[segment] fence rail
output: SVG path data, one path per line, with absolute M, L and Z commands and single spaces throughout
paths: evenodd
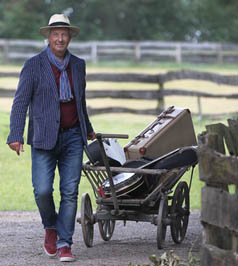
M 200 179 L 206 184 L 202 189 L 202 194 L 201 221 L 204 229 L 202 251 L 202 260 L 201 265 L 206 266 L 214 266 L 218 265 L 223 266 L 227 265 L 232 266 L 238 265 L 238 224 L 237 220 L 238 212 L 238 157 L 238 120 L 234 120 L 228 119 L 228 127 L 221 123 L 210 125 L 206 127 L 207 131 L 199 135 L 199 147 L 198 151 Z M 225 142 L 230 155 L 225 155 Z
M 90 41 L 88 42 L 71 42 L 69 47 L 72 52 L 88 61 L 95 63 L 107 60 L 117 60 L 151 61 L 155 61 L 159 62 L 168 61 L 179 63 L 187 62 L 210 63 L 238 63 L 238 45 L 232 44 L 209 43 L 209 42 L 200 43 L 178 42 L 146 41 Z M 6 39 L 0 39 L 0 55 L 6 63 L 7 61 L 25 60 L 43 49 L 46 45 L 45 41 L 16 40 Z
M 89 108 L 89 113 L 93 115 L 105 113 L 112 113 L 125 112 L 141 114 L 151 114 L 155 115 L 164 110 L 165 97 L 174 96 L 184 96 L 195 97 L 197 98 L 198 112 L 196 115 L 203 116 L 214 116 L 216 115 L 203 114 L 202 111 L 201 98 L 215 98 L 238 99 L 238 94 L 222 94 L 224 93 L 214 94 L 196 91 L 191 91 L 179 89 L 164 89 L 164 84 L 169 81 L 186 79 L 201 80 L 209 81 L 218 84 L 223 84 L 233 86 L 238 86 L 238 76 L 232 75 L 222 75 L 206 72 L 202 72 L 187 70 L 183 70 L 179 71 L 170 71 L 164 74 L 150 75 L 131 73 L 108 74 L 102 73 L 87 74 L 87 81 L 96 82 L 94 81 L 113 82 L 125 82 L 138 83 L 151 84 L 158 84 L 158 90 L 125 90 L 121 89 L 101 90 L 87 90 L 86 95 L 89 99 L 100 98 L 129 99 L 157 100 L 158 104 L 156 109 L 135 110 L 130 108 L 117 107 L 103 108 Z M 15 89 L 8 89 L 0 88 L 0 97 L 13 97 L 15 93 Z M 0 77 L 19 77 L 19 73 L 12 72 L 4 73 L 0 73 Z M 218 114 L 215 116 L 222 116 L 225 114 Z

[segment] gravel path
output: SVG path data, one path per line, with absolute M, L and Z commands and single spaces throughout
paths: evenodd
M 156 226 L 146 223 L 127 222 L 125 228 L 122 222 L 118 221 L 113 235 L 111 240 L 107 242 L 103 241 L 99 233 L 97 223 L 94 227 L 94 244 L 92 248 L 87 248 L 83 241 L 81 230 L 81 226 L 77 222 L 74 238 L 74 244 L 72 248 L 72 253 L 77 256 L 77 261 L 70 265 L 95 266 L 127 266 L 130 262 L 134 264 L 139 264 L 150 263 L 149 256 L 155 254 L 158 256 L 162 255 L 165 251 L 172 250 L 181 258 L 187 260 L 188 252 L 192 250 L 193 255 L 198 257 L 201 243 L 202 227 L 200 223 L 200 211 L 192 211 L 190 217 L 188 229 L 185 240 L 179 245 L 174 244 L 171 238 L 169 228 L 167 231 L 166 242 L 166 246 L 164 250 L 158 250 L 156 242 Z M 1 238 L 0 245 L 0 265 L 7 266 L 20 266 L 33 265 L 42 266 L 46 265 L 48 266 L 70 264 L 64 263 L 60 263 L 57 258 L 49 259 L 44 253 L 42 246 L 44 238 L 44 232 L 42 229 L 40 218 L 37 212 L 16 212 L 0 211 L 0 234 Z

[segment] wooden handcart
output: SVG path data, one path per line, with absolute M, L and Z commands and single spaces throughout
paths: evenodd
M 113 234 L 117 220 L 125 221 L 148 222 L 157 226 L 157 245 L 158 249 L 163 249 L 165 240 L 167 227 L 170 226 L 173 241 L 178 244 L 182 242 L 186 233 L 189 219 L 190 209 L 190 205 L 189 194 L 191 186 L 194 168 L 198 161 L 195 161 L 189 165 L 172 169 L 152 169 L 144 166 L 135 168 L 127 167 L 110 167 L 108 159 L 103 144 L 103 138 L 128 138 L 128 135 L 116 134 L 97 134 L 97 139 L 100 145 L 104 166 L 98 166 L 89 162 L 83 164 L 83 172 L 87 178 L 91 185 L 96 198 L 97 210 L 93 212 L 91 201 L 88 193 L 83 194 L 81 202 L 81 217 L 76 220 L 82 225 L 83 238 L 87 247 L 93 246 L 94 224 L 98 223 L 100 234 L 104 241 L 110 240 Z M 189 183 L 180 180 L 184 173 L 190 169 L 191 167 L 191 174 Z M 130 182 L 127 180 L 123 181 L 123 185 L 117 188 L 118 177 L 130 177 Z M 146 179 L 156 180 L 156 183 L 148 188 L 148 183 Z M 159 161 L 173 153 L 156 159 Z M 125 188 L 129 188 L 127 192 Z M 127 182 L 131 183 L 128 186 Z M 148 165 L 154 165 L 149 163 Z

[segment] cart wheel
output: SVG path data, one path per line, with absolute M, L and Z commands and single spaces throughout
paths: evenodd
M 190 211 L 189 213 L 190 206 L 189 197 L 189 191 L 188 186 L 186 182 L 180 182 L 176 188 L 173 198 L 171 208 L 171 215 L 172 219 L 171 228 L 171 235 L 174 242 L 178 244 L 182 242 L 185 236 L 187 229 Z
M 113 234 L 115 227 L 115 220 L 98 220 L 98 224 L 100 233 L 103 240 L 105 241 L 109 241 L 111 238 Z
M 158 213 L 157 222 L 157 245 L 158 249 L 163 249 L 164 245 L 164 243 L 166 235 L 166 231 L 167 227 L 166 220 L 168 213 L 168 200 L 167 196 L 163 196 L 165 197 L 160 200 L 160 201 Z
M 83 237 L 85 243 L 87 247 L 92 247 L 93 242 L 94 228 L 94 221 L 92 207 L 90 198 L 88 194 L 89 193 L 84 193 L 82 197 L 81 204 L 81 222 Z

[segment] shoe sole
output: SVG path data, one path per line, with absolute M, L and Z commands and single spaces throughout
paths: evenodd
M 53 258 L 57 255 L 57 250 L 56 253 L 52 254 L 48 253 L 45 247 L 43 247 L 45 252 L 48 257 Z
M 75 258 L 67 257 L 63 257 L 59 258 L 60 262 L 73 262 L 77 260 Z

